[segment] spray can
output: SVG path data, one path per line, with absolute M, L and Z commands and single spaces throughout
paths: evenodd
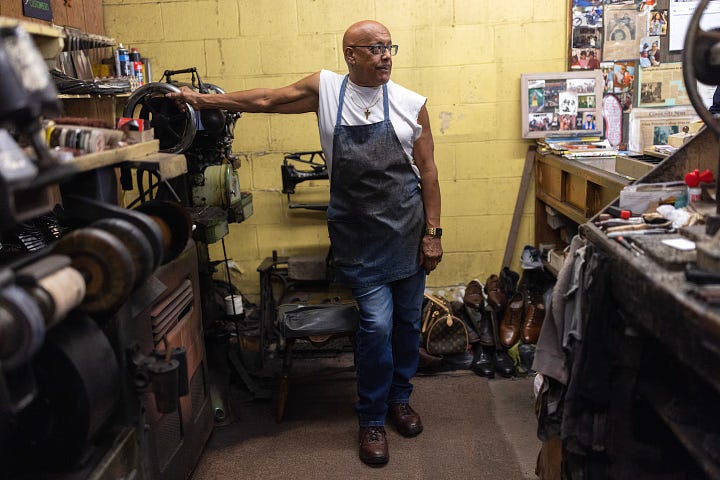
M 129 57 L 129 53 L 127 49 L 120 43 L 115 53 L 116 57 L 116 74 L 119 76 L 128 76 L 132 74 L 132 68 L 130 65 Z
M 141 60 L 141 57 L 137 48 L 133 47 L 131 50 L 129 57 L 130 63 L 132 66 L 132 74 L 137 78 L 139 86 L 144 84 L 143 71 L 143 64 Z

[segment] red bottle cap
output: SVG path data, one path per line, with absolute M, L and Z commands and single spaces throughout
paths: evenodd
M 620 218 L 623 219 L 629 219 L 631 216 L 631 211 L 626 210 L 622 210 L 620 213 Z

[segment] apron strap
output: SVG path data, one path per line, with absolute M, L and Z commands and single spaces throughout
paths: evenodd
M 346 88 L 349 77 L 349 75 L 346 75 L 343 80 L 341 86 L 339 97 L 339 104 L 337 114 L 336 123 L 335 128 L 339 127 L 341 124 L 341 119 L 343 107 Z
M 384 113 L 384 119 L 385 121 L 389 120 L 389 101 L 387 89 L 387 83 L 383 84 L 383 93 L 384 101 L 383 99 L 384 105 L 383 103 Z

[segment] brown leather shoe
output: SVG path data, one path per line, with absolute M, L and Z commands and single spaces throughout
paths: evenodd
M 400 434 L 406 437 L 411 437 L 417 435 L 423 431 L 423 426 L 419 415 L 412 409 L 408 403 L 390 404 L 388 410 L 389 415 L 397 430 Z
M 522 329 L 522 334 L 521 338 L 524 343 L 533 344 L 537 343 L 545 315 L 545 307 L 543 303 L 531 303 L 528 306 L 525 313 L 525 324 Z
M 515 293 L 511 299 L 505 311 L 501 321 L 499 329 L 500 333 L 500 341 L 503 346 L 510 348 L 517 343 L 521 330 L 522 321 L 524 306 L 524 299 L 521 293 Z
M 488 303 L 494 308 L 499 310 L 504 309 L 507 303 L 507 298 L 503 292 L 497 275 L 493 274 L 488 277 L 485 286 L 485 292 L 487 295 Z
M 484 304 L 484 297 L 482 291 L 483 287 L 477 280 L 473 280 L 466 285 L 465 293 L 463 299 L 464 304 L 468 307 L 473 308 L 479 310 L 483 308 Z
M 368 427 L 360 427 L 359 434 L 359 455 L 361 460 L 366 464 L 375 467 L 384 466 L 389 460 L 388 446 L 386 436 L 386 432 L 384 427 L 370 426 Z

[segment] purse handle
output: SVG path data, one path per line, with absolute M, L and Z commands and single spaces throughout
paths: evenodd
M 424 294 L 424 297 L 439 307 L 444 310 L 447 316 L 451 316 L 450 309 L 446 306 L 444 302 L 438 298 L 430 294 Z M 421 333 L 425 333 L 432 313 L 432 308 L 426 308 L 423 318 L 421 329 Z
M 445 312 L 449 314 L 450 310 L 448 306 L 447 307 L 444 301 L 433 295 L 429 294 L 424 294 L 425 298 L 432 302 L 444 310 L 445 310 Z

